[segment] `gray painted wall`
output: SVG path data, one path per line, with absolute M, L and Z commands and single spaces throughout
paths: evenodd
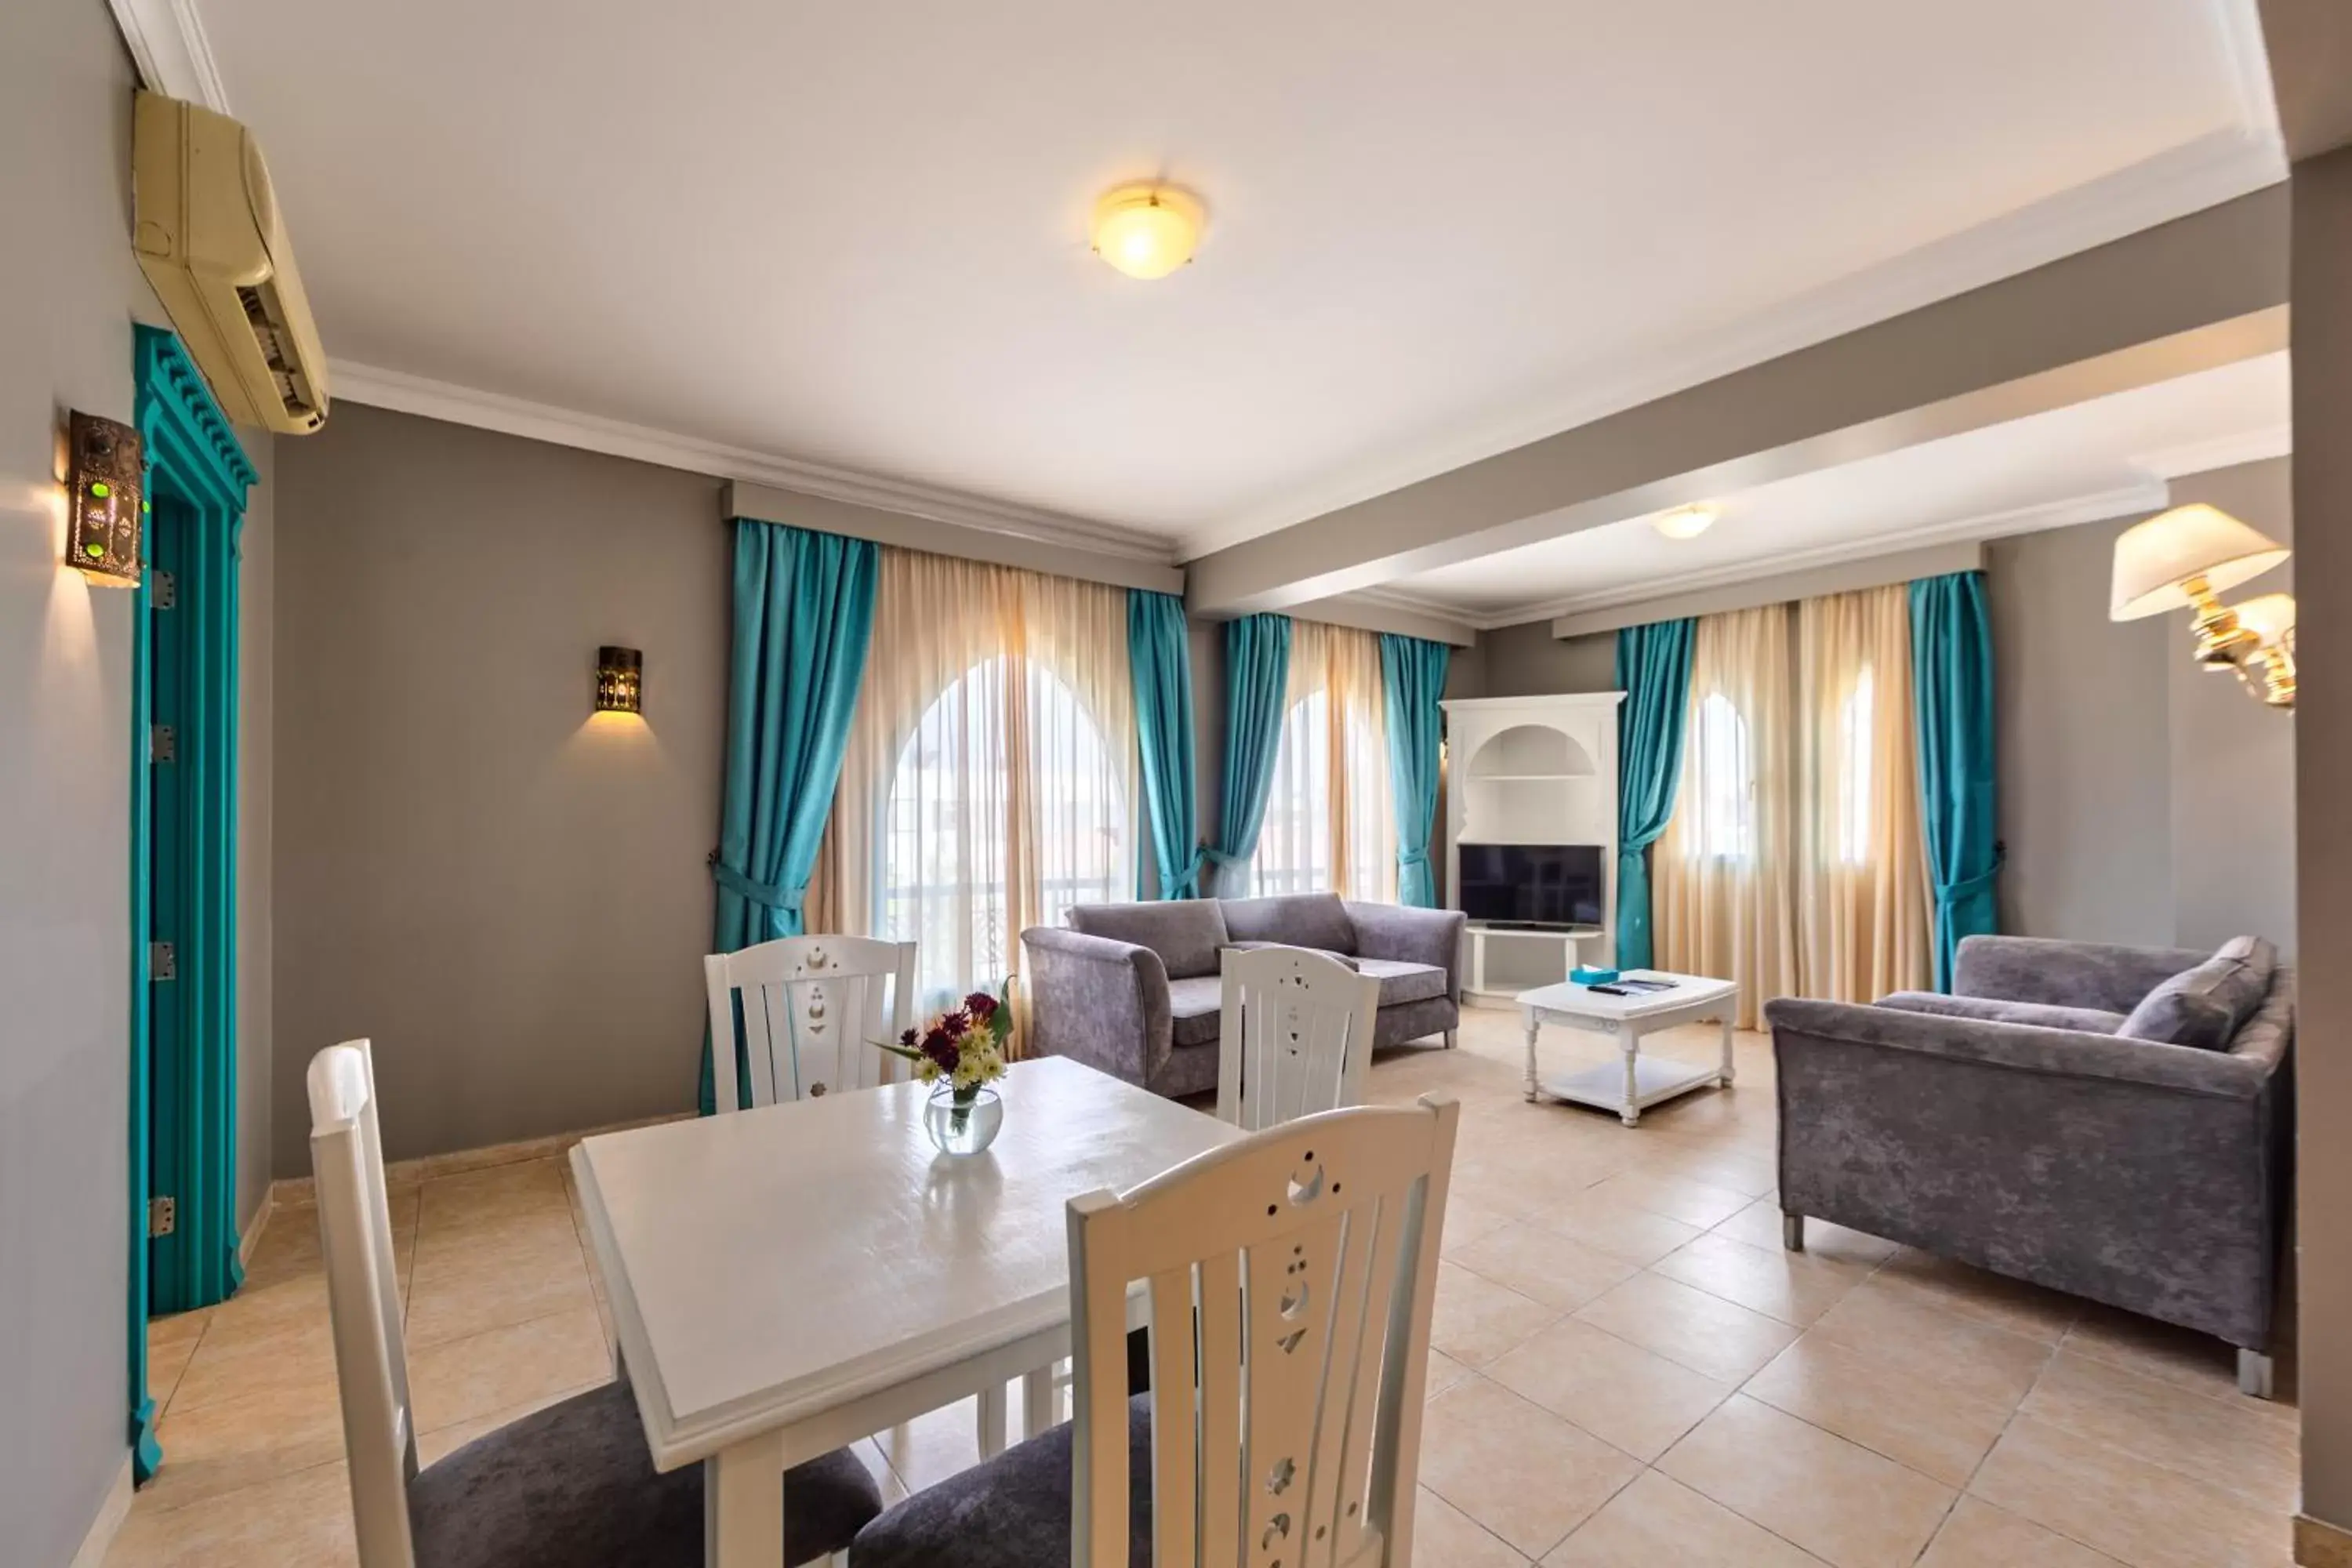
M 155 310 L 129 248 L 130 68 L 102 0 L 63 0 L 0 11 L 0 213 L 9 216 L 11 242 L 0 247 L 0 1558 L 46 1568 L 72 1559 L 126 1458 L 127 1142 L 129 805 L 132 595 L 92 586 L 62 565 L 64 501 L 58 481 L 64 411 L 74 407 L 127 421 L 133 416 L 132 312 Z
M 346 404 L 318 436 L 280 443 L 277 453 L 275 1167 L 279 1177 L 308 1173 L 302 1076 L 310 1054 L 339 1039 L 366 1035 L 375 1043 L 388 1156 L 404 1158 L 689 1109 L 696 1086 L 712 898 L 705 858 L 716 839 L 727 672 L 729 551 L 714 480 L 674 470 Z M 606 642 L 644 649 L 645 720 L 590 717 L 594 648 Z

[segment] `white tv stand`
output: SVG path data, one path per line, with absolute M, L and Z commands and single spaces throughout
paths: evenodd
M 1510 1002 L 1519 990 L 1561 981 L 1580 962 L 1604 966 L 1613 963 L 1618 796 L 1617 713 L 1623 693 L 1603 692 L 1444 700 L 1446 731 L 1445 820 L 1446 888 L 1458 910 L 1462 846 L 1467 845 L 1586 845 L 1599 848 L 1601 864 L 1601 924 L 1552 930 L 1516 930 L 1473 924 L 1465 935 L 1467 998 L 1489 1005 Z
M 1576 968 L 1581 961 L 1578 944 L 1589 940 L 1606 938 L 1607 931 L 1598 926 L 1534 929 L 1498 927 L 1473 921 L 1465 930 L 1469 956 L 1465 991 L 1472 1001 L 1491 1004 L 1513 1003 L 1520 986 L 1491 987 L 1488 983 L 1487 952 L 1489 942 L 1559 945 L 1563 949 L 1563 972 Z

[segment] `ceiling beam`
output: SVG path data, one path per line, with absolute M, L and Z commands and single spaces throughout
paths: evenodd
M 2260 14 L 2282 132 L 2290 159 L 2299 161 L 2352 142 L 2352 10 L 2340 0 L 2261 0 Z
M 2284 348 L 2288 239 L 2284 184 L 2268 188 L 1197 559 L 1188 565 L 1188 601 L 1194 614 L 1226 616 L 1293 606 L 1650 512 L 1841 465 Z

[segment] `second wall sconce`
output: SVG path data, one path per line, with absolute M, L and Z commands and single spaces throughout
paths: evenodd
M 605 646 L 598 648 L 595 711 L 641 713 L 642 652 L 636 648 Z
M 2274 709 L 2292 710 L 2294 704 L 2294 601 L 2287 594 L 2266 595 L 2231 607 L 2219 595 L 2285 562 L 2290 550 L 2223 510 L 2200 503 L 2175 508 L 2136 524 L 2117 538 L 2115 549 L 2110 619 L 2121 622 L 2185 608 L 2192 610 L 2195 658 L 2209 670 L 2234 669 L 2249 691 Z
M 96 584 L 135 588 L 142 579 L 142 544 L 147 510 L 142 438 L 135 427 L 77 410 L 70 414 L 68 429 L 70 503 L 66 561 Z

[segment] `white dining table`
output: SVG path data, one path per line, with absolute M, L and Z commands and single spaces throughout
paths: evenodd
M 937 1153 L 919 1123 L 928 1086 L 904 1083 L 587 1138 L 571 1154 L 593 1251 L 656 1469 L 705 1465 L 706 1561 L 716 1568 L 782 1568 L 782 1474 L 787 1468 L 975 1394 L 1001 1428 L 1006 1384 L 1026 1377 L 1031 1430 L 1042 1424 L 1045 1368 L 1070 1352 L 1066 1203 L 1087 1191 L 1126 1188 L 1242 1135 L 1234 1127 L 1064 1058 L 1015 1062 L 1002 1083 L 1004 1125 L 990 1151 L 961 1159 Z

